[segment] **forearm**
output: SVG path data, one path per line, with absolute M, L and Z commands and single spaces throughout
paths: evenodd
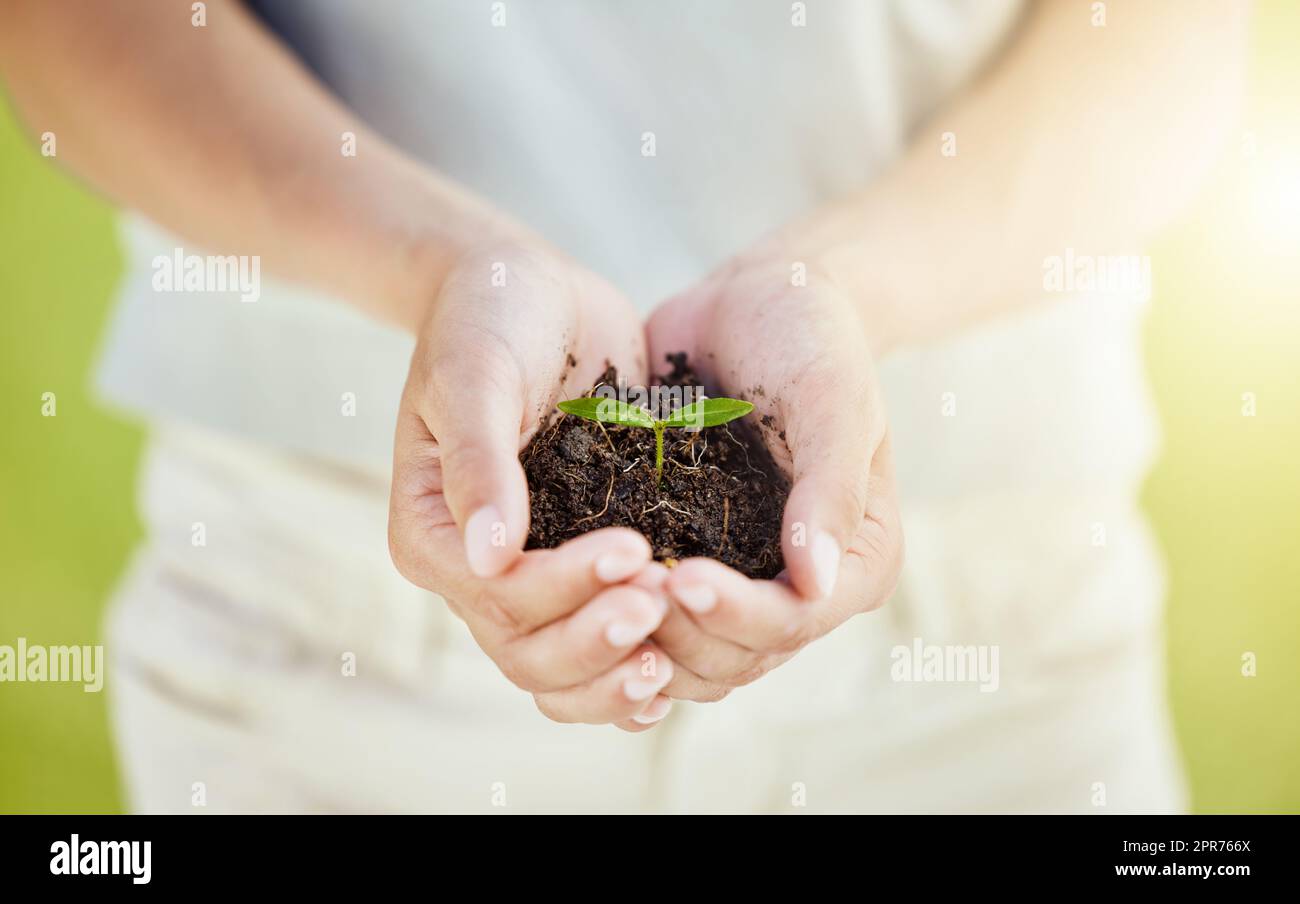
M 268 270 L 318 287 L 394 323 L 414 329 L 445 272 L 463 247 L 518 228 L 466 193 L 406 157 L 374 133 L 340 103 L 235 0 L 209 0 L 205 27 L 192 26 L 189 4 L 118 1 L 0 0 L 0 69 L 22 119 L 34 133 L 54 132 L 58 160 L 113 200 L 139 210 L 188 240 L 219 253 L 260 255 Z M 343 155 L 343 132 L 356 134 L 356 156 Z
M 784 231 L 787 247 L 821 265 L 860 298 L 878 351 L 945 334 L 1042 298 L 1043 260 L 1068 248 L 1099 255 L 1134 252 L 1141 241 L 1189 200 L 1231 129 L 1242 74 L 1248 3 L 1204 2 L 1108 3 L 1108 25 L 1093 28 L 1087 3 L 1047 0 L 1035 8 L 998 66 L 922 128 L 909 152 L 882 180 L 861 194 L 815 213 Z M 955 157 L 940 153 L 945 131 L 955 136 Z

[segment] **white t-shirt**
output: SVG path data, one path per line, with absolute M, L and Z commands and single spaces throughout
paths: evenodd
M 828 200 L 865 186 L 896 157 L 923 118 L 995 56 L 1019 18 L 1020 0 L 874 0 L 792 3 L 782 0 L 521 3 L 328 0 L 265 0 L 254 5 L 268 23 L 364 121 L 413 155 L 507 210 L 620 287 L 646 310 L 775 227 Z M 318 295 L 263 277 L 260 300 L 241 304 L 237 293 L 159 294 L 151 288 L 152 260 L 186 243 L 130 215 L 123 224 L 129 264 L 98 377 L 106 397 L 149 417 L 187 421 L 246 439 L 381 473 L 389 465 L 394 417 L 413 340 Z M 975 332 L 897 356 L 882 368 L 906 499 L 1039 484 L 1135 486 L 1152 446 L 1137 340 L 1141 309 L 1131 298 L 1059 299 Z M 355 400 L 353 417 L 342 414 L 347 392 Z

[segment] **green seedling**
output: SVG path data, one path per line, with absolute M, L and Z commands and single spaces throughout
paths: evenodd
M 699 428 L 717 426 L 747 415 L 754 407 L 751 403 L 729 398 L 707 398 L 682 407 L 665 419 L 656 419 L 647 409 L 618 400 L 599 397 L 585 397 L 561 402 L 556 406 L 564 413 L 603 423 L 651 429 L 655 435 L 655 469 L 656 483 L 661 482 L 663 463 L 663 439 L 666 428 Z

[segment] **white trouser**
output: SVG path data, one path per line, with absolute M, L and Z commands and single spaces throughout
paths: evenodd
M 906 510 L 908 561 L 897 595 L 881 611 L 852 620 L 771 674 L 718 704 L 677 704 L 665 723 L 646 734 L 550 723 L 503 677 L 437 597 L 415 589 L 394 572 L 386 551 L 386 487 L 383 480 L 169 426 L 155 433 L 141 474 L 141 510 L 148 534 L 110 607 L 110 689 L 121 760 L 133 809 L 146 812 L 448 811 L 493 812 L 575 811 L 1164 812 L 1185 807 L 1164 699 L 1160 571 L 1144 523 L 1132 500 L 998 495 Z M 896 648 L 919 640 L 925 645 L 998 648 L 997 690 L 986 693 L 973 681 L 901 681 Z M 1103 520 L 1110 543 L 1079 543 L 1077 524 Z

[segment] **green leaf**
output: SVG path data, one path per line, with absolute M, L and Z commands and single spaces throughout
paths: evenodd
M 668 427 L 711 427 L 720 425 L 749 414 L 754 406 L 749 402 L 723 397 L 704 399 L 678 409 L 665 422 Z
M 654 428 L 654 420 L 645 410 L 622 401 L 600 397 L 585 397 L 560 402 L 557 407 L 564 413 L 591 420 L 611 424 L 649 428 Z

